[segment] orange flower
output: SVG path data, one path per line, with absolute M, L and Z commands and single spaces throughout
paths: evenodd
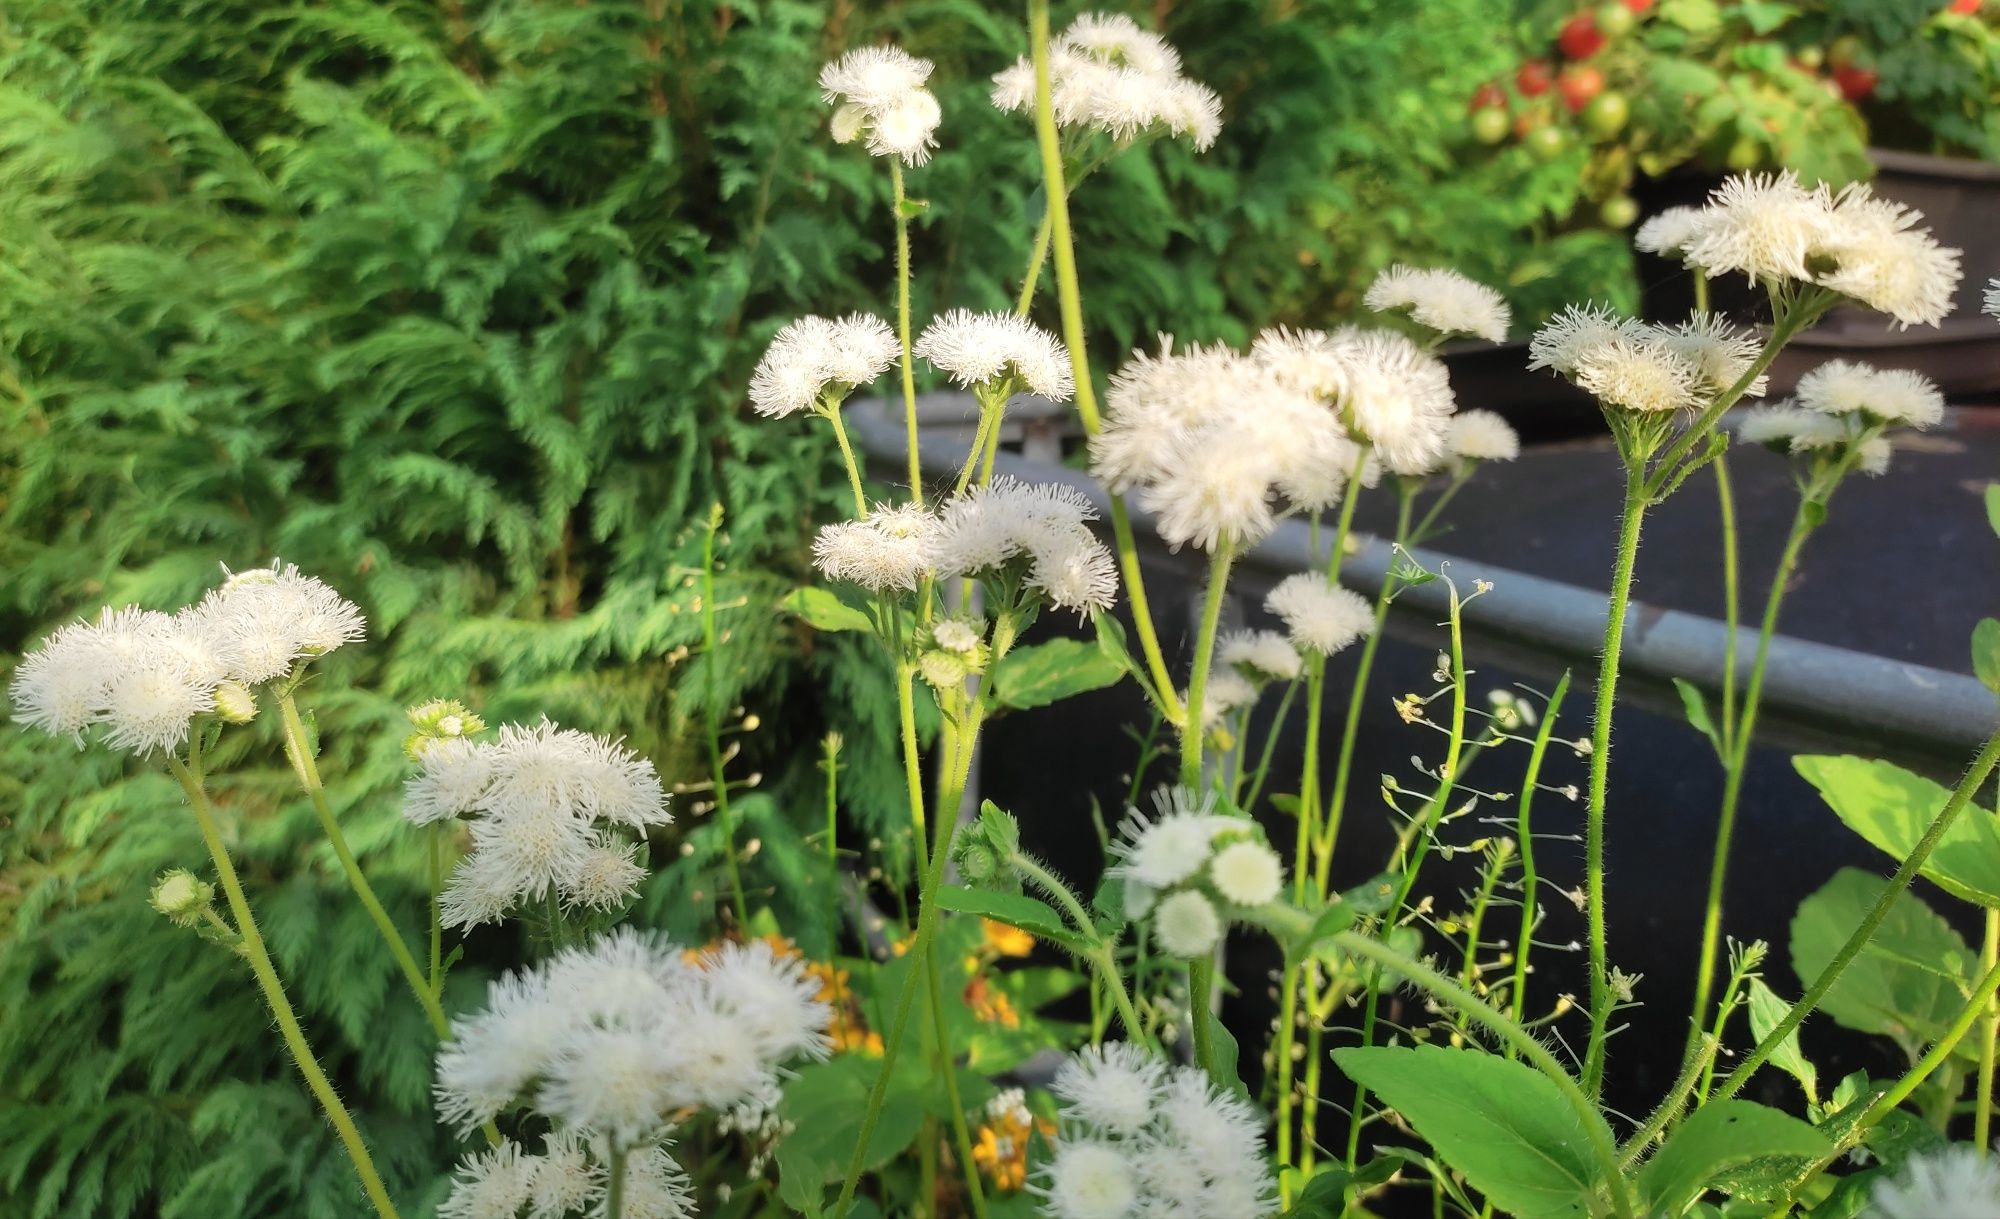
M 981 918 L 983 944 L 998 956 L 1013 957 L 1026 957 L 1032 952 L 1035 941 L 1031 934 L 1011 925 L 988 918 Z
M 1044 1121 L 1036 1121 L 1026 1107 L 1022 1093 L 1017 1089 L 999 1093 L 986 1107 L 987 1118 L 979 1129 L 971 1155 L 982 1173 L 991 1180 L 997 1189 L 1004 1192 L 1019 1190 L 1026 1182 L 1029 1145 L 1033 1131 L 1039 1128 L 1045 1136 L 1053 1135 L 1056 1128 Z
M 991 987 L 983 976 L 975 976 L 968 983 L 964 992 L 965 1003 L 977 1019 L 990 1024 L 996 1024 L 1009 1028 L 1017 1028 L 1020 1023 L 1019 1015 L 1006 994 Z

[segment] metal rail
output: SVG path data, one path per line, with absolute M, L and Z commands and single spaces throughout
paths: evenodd
M 1894 756 L 1938 773 L 1960 764 L 2000 723 L 1995 696 L 1973 677 L 1780 635 L 1772 639 L 1759 730 L 1765 741 L 1790 749 L 1853 749 L 1875 756 Z M 1411 552 L 1415 561 L 1467 588 L 1483 578 L 1496 590 L 1468 604 L 1461 617 L 1469 640 L 1484 660 L 1552 682 L 1566 668 L 1589 680 L 1603 635 L 1607 605 L 1604 592 L 1519 572 L 1480 560 L 1422 549 Z M 1721 621 L 1633 601 L 1623 651 L 1624 690 L 1639 705 L 1679 718 L 1681 703 L 1672 681 L 1684 678 L 1712 696 L 1720 689 L 1728 628 Z M 1318 565 L 1305 523 L 1289 519 L 1239 561 L 1246 592 L 1256 592 L 1288 574 Z M 1389 630 L 1397 638 L 1432 646 L 1448 609 L 1449 588 L 1439 581 L 1405 588 L 1395 596 Z M 860 403 L 850 410 L 850 427 L 869 460 L 891 474 L 903 471 L 905 436 L 902 423 Z M 1068 483 L 1104 510 L 1110 497 L 1089 474 L 1001 452 L 994 468 L 1027 481 Z M 1393 560 L 1388 540 L 1367 536 L 1340 569 L 1343 582 L 1367 595 L 1378 593 Z M 1170 554 L 1153 533 L 1150 515 L 1131 507 L 1147 567 L 1170 569 L 1198 581 L 1201 565 L 1193 556 Z M 964 459 L 964 440 L 952 435 L 927 435 L 920 440 L 922 467 L 941 480 L 955 473 Z M 1738 627 L 1738 681 L 1747 680 L 1757 632 Z

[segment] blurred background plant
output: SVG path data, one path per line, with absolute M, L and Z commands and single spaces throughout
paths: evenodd
M 348 836 L 407 930 L 420 926 L 425 859 L 397 826 L 404 706 L 461 696 L 494 724 L 537 714 L 628 740 L 672 781 L 700 784 L 710 718 L 733 726 L 734 815 L 756 847 L 745 882 L 814 953 L 826 951 L 818 739 L 838 729 L 843 842 L 894 822 L 901 804 L 887 670 L 852 636 L 809 633 L 770 608 L 804 573 L 802 542 L 842 489 L 824 446 L 744 420 L 743 383 L 772 332 L 801 313 L 885 308 L 890 281 L 888 182 L 824 137 L 816 71 L 841 48 L 891 40 L 937 62 L 943 148 L 910 182 L 918 197 L 916 314 L 1008 303 L 1041 210 L 1026 124 L 987 104 L 988 77 L 1024 50 L 1016 6 L 996 0 L 915 0 L 865 10 L 796 0 L 260 4 L 243 0 L 4 0 L 0 29 L 0 667 L 59 621 L 106 603 L 183 604 L 232 567 L 284 555 L 359 602 L 374 637 L 330 660 L 326 697 L 304 691 Z M 1362 289 L 1390 262 L 1451 265 L 1508 293 L 1522 334 L 1565 301 L 1635 299 L 1611 161 L 1645 172 L 1754 141 L 1761 164 L 1823 154 L 1856 173 L 1861 124 L 1772 38 L 1863 39 L 1878 91 L 1945 149 L 1991 152 L 1991 17 L 1906 5 L 1927 59 L 1861 0 L 1807 20 L 1777 3 L 1631 2 L 1637 32 L 1601 51 L 1599 91 L 1575 107 L 1559 80 L 1532 94 L 1519 77 L 1575 24 L 1567 6 L 1475 0 L 1214 0 L 1124 7 L 1162 28 L 1225 101 L 1222 140 L 1201 159 L 1173 144 L 1115 160 L 1071 204 L 1102 368 L 1157 332 L 1239 342 L 1272 323 L 1324 325 L 1359 313 Z M 358 1206 L 336 1144 L 270 1046 L 247 978 L 147 907 L 151 877 L 198 854 L 170 784 L 105 754 L 62 756 L 0 725 L 0 1203 L 0 1215 L 348 1215 Z M 220 795 L 282 969 L 400 1197 L 433 1193 L 452 1152 L 430 1122 L 425 1033 L 344 885 L 266 725 Z M 722 838 L 698 791 L 682 802 L 641 918 L 692 939 L 714 924 Z M 705 524 L 722 504 L 717 647 L 704 650 L 698 597 Z M 454 987 L 519 962 L 520 946 L 488 933 Z M 1728 86 L 1691 118 L 1680 101 L 1702 72 Z M 1506 131 L 1474 106 L 1489 81 L 1505 93 Z M 1631 113 L 1614 125 L 1601 98 L 1615 84 Z

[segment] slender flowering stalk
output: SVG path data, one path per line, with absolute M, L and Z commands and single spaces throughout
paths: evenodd
M 706 678 L 703 718 L 716 817 L 722 829 L 723 847 L 733 910 L 739 928 L 748 928 L 749 913 L 737 857 L 736 828 L 729 804 L 729 785 L 721 743 L 717 688 L 718 631 L 716 620 L 715 574 L 716 567 L 715 544 L 723 521 L 723 507 L 719 501 L 711 506 L 703 537 L 701 585 L 701 625 Z
M 188 762 L 170 756 L 167 764 L 187 796 L 229 904 L 242 954 L 250 965 L 288 1051 L 335 1130 L 360 1179 L 366 1196 L 380 1219 L 397 1219 L 398 1214 L 353 1120 L 316 1059 L 278 977 L 232 863 L 204 789 L 199 741 L 192 745 Z
M 905 409 L 908 474 L 911 502 L 922 503 L 924 498 L 921 476 L 916 393 L 914 384 L 910 294 L 911 262 L 908 204 L 901 165 L 891 158 L 892 208 L 894 217 L 897 261 L 897 330 L 899 350 L 900 381 Z

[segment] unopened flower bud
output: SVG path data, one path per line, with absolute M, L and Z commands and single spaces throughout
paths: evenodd
M 831 120 L 831 136 L 837 144 L 852 143 L 861 133 L 867 121 L 867 111 L 857 104 L 850 103 L 840 106 L 834 113 Z
M 233 724 L 246 724 L 252 721 L 257 713 L 257 705 L 254 693 L 247 687 L 235 681 L 223 681 L 214 690 L 214 705 L 216 714 L 226 722 Z
M 152 889 L 149 900 L 157 911 L 179 926 L 187 927 L 196 925 L 213 902 L 214 888 L 185 869 L 173 869 L 161 874 Z

